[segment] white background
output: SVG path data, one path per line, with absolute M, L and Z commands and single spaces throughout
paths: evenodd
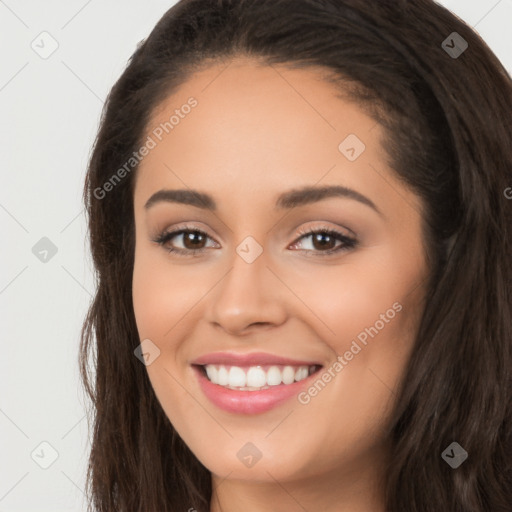
M 0 224 L 2 232 L 0 287 L 1 335 L 0 384 L 0 512 L 65 511 L 86 510 L 83 492 L 89 443 L 83 395 L 78 376 L 78 348 L 80 331 L 94 288 L 81 196 L 87 162 L 97 129 L 103 101 L 141 39 L 145 38 L 173 1 L 51 0 L 0 0 L 0 129 L 1 151 Z M 512 0 L 442 0 L 443 4 L 478 31 L 508 69 L 512 71 Z M 42 237 L 50 238 L 58 252 L 46 262 L 41 262 L 31 250 Z M 40 44 L 43 30 L 58 42 L 58 49 L 45 60 L 30 46 Z M 51 463 L 51 448 L 39 444 L 46 441 L 59 455 L 46 470 L 34 462 Z M 51 39 L 45 39 L 45 49 L 51 48 Z M 443 37 L 431 44 L 441 44 Z

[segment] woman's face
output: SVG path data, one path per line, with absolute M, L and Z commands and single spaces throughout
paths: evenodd
M 395 178 L 380 144 L 381 128 L 355 105 L 340 98 L 338 90 L 312 69 L 293 70 L 280 66 L 260 66 L 253 60 L 238 59 L 197 72 L 158 108 L 147 128 L 145 155 L 138 170 L 134 196 L 136 242 L 133 288 L 134 312 L 152 387 L 170 421 L 197 458 L 215 475 L 228 479 L 289 482 L 300 479 L 372 471 L 385 453 L 384 428 L 411 350 L 423 304 L 428 269 L 422 244 L 420 200 Z

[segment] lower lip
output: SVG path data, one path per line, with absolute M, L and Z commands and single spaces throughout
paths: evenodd
M 288 385 L 284 385 L 272 386 L 268 389 L 257 391 L 243 391 L 233 390 L 213 383 L 204 375 L 199 367 L 192 366 L 196 373 L 202 390 L 208 399 L 214 404 L 220 408 L 228 412 L 240 414 L 256 414 L 265 412 L 285 402 L 300 392 L 302 388 L 307 387 L 312 379 L 319 373 L 317 371 L 305 379 Z

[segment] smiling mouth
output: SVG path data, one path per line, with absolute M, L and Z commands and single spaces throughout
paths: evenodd
M 319 365 L 262 365 L 240 366 L 221 364 L 207 364 L 205 365 L 195 365 L 203 375 L 212 383 L 220 386 L 224 388 L 239 391 L 260 391 L 277 387 L 284 387 L 303 380 L 316 373 L 323 367 Z

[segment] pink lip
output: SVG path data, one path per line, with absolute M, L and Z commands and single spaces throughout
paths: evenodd
M 265 412 L 287 401 L 311 384 L 312 380 L 318 378 L 317 371 L 305 379 L 288 385 L 283 384 L 259 391 L 242 391 L 234 390 L 213 383 L 205 376 L 204 371 L 199 365 L 210 364 L 230 364 L 238 366 L 248 366 L 258 364 L 271 364 L 310 365 L 310 363 L 299 362 L 289 359 L 280 358 L 266 354 L 267 358 L 263 358 L 260 354 L 252 354 L 248 357 L 234 358 L 229 355 L 225 358 L 219 358 L 219 354 L 212 354 L 196 360 L 208 362 L 194 362 L 192 367 L 198 379 L 200 387 L 205 395 L 214 405 L 227 412 L 241 414 L 256 414 Z
M 305 361 L 297 360 L 261 352 L 257 352 L 244 354 L 228 352 L 217 352 L 201 356 L 190 363 L 195 365 L 218 364 L 237 366 L 275 365 L 308 366 L 322 364 L 316 361 Z

